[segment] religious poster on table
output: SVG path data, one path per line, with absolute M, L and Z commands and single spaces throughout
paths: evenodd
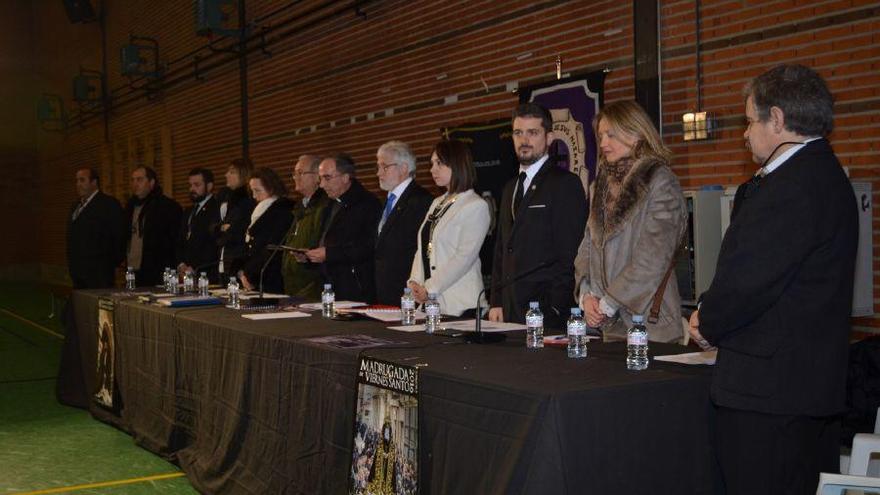
M 474 189 L 489 203 L 492 221 L 487 236 L 480 253 L 481 266 L 483 274 L 491 274 L 495 227 L 497 220 L 497 206 L 500 202 L 504 185 L 517 174 L 518 164 L 512 140 L 511 120 L 507 118 L 483 123 L 472 123 L 443 129 L 444 137 L 451 140 L 459 140 L 469 145 L 477 177 Z
M 593 73 L 575 75 L 550 82 L 519 89 L 520 102 L 535 102 L 550 110 L 554 120 L 553 129 L 555 138 L 550 147 L 550 154 L 555 158 L 557 166 L 571 171 L 580 177 L 586 192 L 596 173 L 597 151 L 596 141 L 592 126 L 593 119 L 603 104 L 604 71 L 591 72 Z
M 359 364 L 353 445 L 350 475 L 350 495 L 414 495 L 418 493 L 418 368 L 367 357 L 360 357 Z
M 97 352 L 96 368 L 97 390 L 94 396 L 95 401 L 102 406 L 112 409 L 114 404 L 114 347 L 114 303 L 112 299 L 101 298 L 98 302 Z

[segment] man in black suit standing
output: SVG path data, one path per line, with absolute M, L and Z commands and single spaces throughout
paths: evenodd
M 320 263 L 324 282 L 332 284 L 337 300 L 350 300 L 371 303 L 375 301 L 375 292 L 373 260 L 376 228 L 381 214 L 381 207 L 377 198 L 364 188 L 355 175 L 355 165 L 353 159 L 344 152 L 322 159 L 318 169 L 321 187 L 330 199 L 330 203 L 321 214 L 322 233 L 317 248 L 306 251 L 305 258 L 312 263 Z
M 426 190 L 415 182 L 416 166 L 416 158 L 410 147 L 406 143 L 399 141 L 389 141 L 378 148 L 376 174 L 379 180 L 380 188 L 388 193 L 382 216 L 379 222 L 375 248 L 375 264 L 376 300 L 377 304 L 400 305 L 400 298 L 409 276 L 417 246 L 418 232 L 433 198 Z
M 157 285 L 161 282 L 164 268 L 176 266 L 175 259 L 175 248 L 180 224 L 181 208 L 175 201 L 165 196 L 158 182 L 156 172 L 150 167 L 141 166 L 133 170 L 131 177 L 132 194 L 126 209 L 129 231 L 127 255 L 128 265 L 135 269 L 137 284 L 143 286 Z
M 212 171 L 204 168 L 195 168 L 190 171 L 188 177 L 189 195 L 193 205 L 184 213 L 177 245 L 178 272 L 183 273 L 190 271 L 205 271 L 211 281 L 217 281 L 217 266 L 219 250 L 212 228 L 220 222 L 220 212 L 219 205 L 213 194 L 214 178 Z
M 728 494 L 813 494 L 821 471 L 837 472 L 839 465 L 839 414 L 845 410 L 845 392 L 855 259 L 858 239 L 857 211 L 852 187 L 826 138 L 833 126 L 833 99 L 823 79 L 811 69 L 798 65 L 781 65 L 755 78 L 746 87 L 747 146 L 761 169 L 738 192 L 731 222 L 723 240 L 714 279 L 691 319 L 691 334 L 701 346 L 718 346 L 718 355 L 710 394 L 715 407 L 715 447 Z
M 76 172 L 76 188 L 79 199 L 72 205 L 68 220 L 67 253 L 69 272 L 75 289 L 93 289 L 114 287 L 115 268 L 124 260 L 125 224 L 122 207 L 116 199 L 100 191 L 100 180 L 96 171 L 88 167 L 81 167 Z
M 551 113 L 536 103 L 524 103 L 516 109 L 513 119 L 513 139 L 521 172 L 505 186 L 500 204 L 493 264 L 493 285 L 497 289 L 491 290 L 489 320 L 524 323 L 529 301 L 538 301 L 544 314 L 544 325 L 551 328 L 563 328 L 571 307 L 575 306 L 573 262 L 583 235 L 587 217 L 587 204 L 585 192 L 579 178 L 570 172 L 557 167 L 548 154 L 549 145 L 553 139 Z

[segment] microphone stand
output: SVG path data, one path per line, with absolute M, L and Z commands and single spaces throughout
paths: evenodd
M 482 332 L 481 323 L 481 309 L 481 299 L 488 288 L 484 288 L 478 295 L 476 303 L 476 308 L 475 331 L 467 333 L 463 337 L 468 343 L 483 344 L 496 343 L 504 341 L 507 336 L 503 333 L 486 333 Z M 498 284 L 494 284 L 490 286 L 493 290 L 500 290 L 549 265 L 549 262 L 541 262 L 530 269 L 520 273 L 505 282 Z
M 467 342 L 477 344 L 483 344 L 498 343 L 504 341 L 507 336 L 503 333 L 483 333 L 481 327 L 482 309 L 481 304 L 481 300 L 486 291 L 484 287 L 478 295 L 476 304 L 475 331 L 471 333 L 467 333 L 463 337 Z M 505 284 L 495 290 L 499 290 L 504 287 Z
M 265 270 L 277 254 L 278 252 L 283 250 L 278 245 L 266 245 L 266 249 L 272 251 L 272 253 L 264 263 L 261 268 L 259 282 L 259 297 L 250 300 L 249 305 L 256 306 L 277 306 L 279 301 L 277 298 L 264 298 L 263 278 Z

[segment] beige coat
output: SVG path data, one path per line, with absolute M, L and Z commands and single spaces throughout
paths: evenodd
M 647 320 L 652 300 L 679 246 L 687 221 L 686 204 L 676 177 L 667 164 L 653 159 L 643 159 L 635 162 L 623 182 L 618 200 L 611 211 L 606 211 L 607 178 L 602 168 L 591 190 L 591 206 L 586 231 L 575 261 L 575 278 L 578 301 L 581 295 L 591 293 L 599 297 L 605 297 L 613 307 L 618 307 L 620 319 L 603 329 L 606 335 L 624 337 L 631 323 L 633 314 L 643 314 Z M 674 271 L 669 279 L 664 293 L 658 323 L 647 325 L 650 341 L 673 342 L 682 338 L 681 303 Z

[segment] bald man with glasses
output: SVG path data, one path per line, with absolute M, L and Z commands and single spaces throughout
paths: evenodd
M 355 175 L 355 164 L 353 159 L 344 152 L 323 159 L 318 168 L 320 186 L 326 193 L 330 203 L 321 216 L 321 235 L 317 247 L 305 252 L 305 259 L 312 263 L 319 264 L 324 283 L 329 283 L 333 285 L 337 300 L 351 300 L 370 303 L 375 301 L 374 260 L 374 242 L 378 223 L 382 213 L 382 208 L 377 198 L 364 188 Z

